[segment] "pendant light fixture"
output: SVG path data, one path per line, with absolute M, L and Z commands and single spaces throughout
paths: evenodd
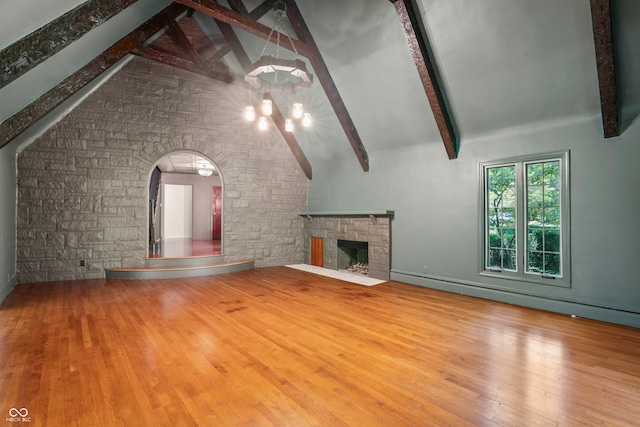
M 271 99 L 266 98 L 265 93 L 278 92 L 288 94 L 287 98 L 292 97 L 295 101 L 289 110 L 290 117 L 285 120 L 285 131 L 294 132 L 294 121 L 300 121 L 305 128 L 311 126 L 311 115 L 299 100 L 299 91 L 311 86 L 313 77 L 307 70 L 305 61 L 301 60 L 296 48 L 284 25 L 286 13 L 286 3 L 282 0 L 276 0 L 273 6 L 274 24 L 268 37 L 259 59 L 246 70 L 245 80 L 249 83 L 250 100 L 249 104 L 245 109 L 245 120 L 252 122 L 256 119 L 257 110 L 253 103 L 252 91 L 257 90 L 263 93 L 262 103 L 259 110 L 261 114 L 258 120 L 258 128 L 264 130 L 268 128 L 267 116 L 272 115 L 274 106 Z M 287 59 L 279 57 L 281 33 L 285 35 L 295 54 L 295 59 Z M 275 32 L 275 54 L 271 55 L 265 54 Z

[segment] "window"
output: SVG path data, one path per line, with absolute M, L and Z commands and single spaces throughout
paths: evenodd
M 570 286 L 569 244 L 568 151 L 539 157 L 529 157 L 481 164 L 482 232 L 482 261 L 481 274 L 562 286 Z

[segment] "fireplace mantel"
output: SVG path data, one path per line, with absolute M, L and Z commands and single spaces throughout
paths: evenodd
M 386 217 L 393 218 L 395 212 L 391 210 L 373 210 L 371 211 L 314 211 L 299 213 L 300 216 L 309 217 L 369 217 L 373 216 L 378 217 Z
M 391 227 L 394 211 L 386 210 L 369 210 L 367 211 L 311 211 L 298 214 L 305 219 L 303 233 L 305 257 L 306 262 L 311 263 L 311 239 L 320 239 L 324 243 L 320 246 L 322 251 L 322 263 L 325 268 L 338 270 L 338 240 L 349 240 L 368 243 L 369 277 L 389 281 L 391 261 Z

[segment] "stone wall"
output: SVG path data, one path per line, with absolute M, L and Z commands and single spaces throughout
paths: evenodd
M 381 280 L 389 280 L 390 276 L 391 256 L 391 218 L 387 216 L 369 218 L 368 216 L 360 217 L 331 217 L 315 216 L 310 218 L 306 218 L 304 224 L 304 259 L 306 263 L 310 263 L 310 243 L 311 237 L 323 238 L 323 263 L 325 268 L 338 269 L 338 253 L 337 240 L 350 240 L 368 242 L 369 276 Z
M 223 180 L 223 250 L 226 260 L 254 259 L 257 267 L 303 262 L 302 219 L 297 214 L 306 209 L 308 181 L 283 139 L 273 127 L 264 134 L 243 120 L 241 114 L 247 95 L 244 85 L 226 84 L 139 58 L 135 58 L 62 120 L 21 153 L 18 158 L 18 269 L 20 282 L 30 282 L 104 277 L 104 267 L 141 266 L 146 255 L 148 190 L 150 174 L 157 161 L 165 155 L 176 150 L 190 150 L 209 158 L 217 165 Z M 86 266 L 80 266 L 80 260 L 86 260 Z

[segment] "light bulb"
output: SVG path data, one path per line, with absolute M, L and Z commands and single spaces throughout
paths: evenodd
M 268 126 L 267 119 L 265 116 L 261 116 L 258 121 L 258 128 L 261 130 L 266 130 Z
M 307 127 L 311 126 L 311 114 L 307 112 L 308 113 L 304 113 L 304 115 L 302 121 L 303 126 Z
M 248 121 L 254 121 L 256 117 L 255 108 L 252 106 L 247 106 L 245 109 L 245 119 Z
M 293 110 L 292 115 L 295 119 L 299 119 L 303 117 L 303 106 L 301 103 L 297 102 L 293 104 Z
M 272 113 L 272 101 L 269 99 L 263 99 L 262 104 L 262 111 L 264 115 L 270 116 Z
M 286 119 L 285 122 L 285 130 L 288 132 L 293 132 L 294 128 L 293 121 L 292 119 Z

